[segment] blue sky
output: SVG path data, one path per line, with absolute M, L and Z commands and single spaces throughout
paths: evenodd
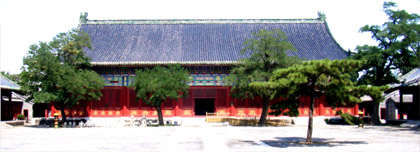
M 27 55 L 29 46 L 40 41 L 51 41 L 56 34 L 67 31 L 78 26 L 80 12 L 89 12 L 88 19 L 262 19 L 313 18 L 317 18 L 317 11 L 325 12 L 330 30 L 336 40 L 345 50 L 349 49 L 354 50 L 357 45 L 361 45 L 368 44 L 375 45 L 375 41 L 371 40 L 370 34 L 358 32 L 361 26 L 368 25 L 382 25 L 387 19 L 382 9 L 383 0 L 290 0 L 286 1 L 282 0 L 271 1 L 267 0 L 252 1 L 246 0 L 238 1 L 214 0 L 210 1 L 184 0 L 171 1 L 167 0 L 142 1 L 120 0 L 115 1 L 103 0 L 64 0 L 60 1 L 56 0 L 0 0 L 0 46 L 1 54 L 0 70 L 18 74 L 22 65 L 22 58 Z M 410 13 L 415 13 L 420 14 L 420 0 L 392 0 L 397 3 L 399 9 L 404 9 Z

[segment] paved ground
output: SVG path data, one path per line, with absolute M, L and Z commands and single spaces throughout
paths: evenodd
M 411 151 L 416 152 L 420 152 L 420 131 L 415 129 L 381 126 L 368 126 L 364 128 L 358 128 L 354 126 L 315 126 L 313 137 L 317 144 L 311 145 L 300 144 L 306 139 L 306 126 L 270 127 L 238 127 L 224 126 L 221 124 L 203 124 L 199 125 L 193 125 L 177 127 L 132 127 L 110 128 L 63 128 L 59 129 L 47 128 L 38 128 L 22 127 L 6 129 L 1 129 L 0 147 L 0 151 L 116 151 L 219 151 L 320 151 L 402 151 L 406 152 Z

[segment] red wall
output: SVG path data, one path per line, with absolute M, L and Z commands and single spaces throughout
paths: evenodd
M 17 119 L 17 115 L 21 114 L 22 110 L 23 102 L 17 102 L 1 101 L 1 119 L 2 121 L 6 120 L 10 120 Z
M 234 99 L 229 95 L 229 88 L 221 86 L 208 86 L 202 87 L 196 86 L 192 86 L 189 92 L 189 96 L 185 99 L 173 100 L 169 100 L 162 105 L 162 112 L 164 116 L 169 117 L 177 116 L 180 117 L 191 117 L 195 116 L 194 109 L 195 99 L 206 98 L 215 99 L 215 110 L 218 115 L 245 117 L 258 117 L 261 113 L 261 99 L 257 97 L 253 99 L 240 100 Z M 134 90 L 126 87 L 106 87 L 101 91 L 103 95 L 99 101 L 81 101 L 80 104 L 72 108 L 67 108 L 66 112 L 67 116 L 74 117 L 84 117 L 88 116 L 93 117 L 128 117 L 132 116 L 137 117 L 141 117 L 144 115 L 148 117 L 157 117 L 156 110 L 140 100 L 136 102 L 136 95 Z M 355 115 L 357 114 L 358 106 L 342 106 L 338 107 L 334 110 L 326 103 L 325 98 L 321 97 L 316 99 L 315 103 L 314 116 L 334 116 L 335 112 L 339 110 Z M 301 116 L 308 116 L 309 108 L 309 97 L 302 97 L 299 110 Z M 56 112 L 61 113 L 52 106 L 51 109 L 53 114 Z M 281 100 L 277 99 L 271 103 L 281 102 Z

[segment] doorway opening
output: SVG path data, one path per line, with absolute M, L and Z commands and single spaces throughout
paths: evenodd
M 24 109 L 24 116 L 27 121 L 28 119 L 29 114 L 28 116 L 28 110 L 26 109 Z
M 207 111 L 208 114 L 209 113 L 214 113 L 215 111 L 215 99 L 195 99 L 195 115 L 197 116 L 201 116 L 199 115 L 205 116 Z

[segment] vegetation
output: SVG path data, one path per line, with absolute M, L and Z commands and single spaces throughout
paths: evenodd
M 343 113 L 339 115 L 341 116 L 341 117 L 344 121 L 345 122 L 350 125 L 355 125 L 364 124 L 364 122 L 358 117 L 356 117 L 350 114 L 346 113 Z
M 244 42 L 245 48 L 241 50 L 241 54 L 250 54 L 251 57 L 241 60 L 242 64 L 237 66 L 232 69 L 229 75 L 226 79 L 226 84 L 233 87 L 231 89 L 232 97 L 237 99 L 252 98 L 255 96 L 259 96 L 263 99 L 262 106 L 262 113 L 259 122 L 259 126 L 265 125 L 267 114 L 268 116 L 269 101 L 274 98 L 270 96 L 274 93 L 269 91 L 262 92 L 252 89 L 249 85 L 250 82 L 268 81 L 271 76 L 273 71 L 280 68 L 286 68 L 300 61 L 295 57 L 291 57 L 287 56 L 286 51 L 294 51 L 296 50 L 291 43 L 287 42 L 287 38 L 283 32 L 279 30 L 267 31 L 261 30 L 257 33 L 253 33 L 254 39 L 249 39 Z
M 380 86 L 398 82 L 396 76 L 393 74 L 396 70 L 403 74 L 407 73 L 413 68 L 420 66 L 420 24 L 419 26 L 420 16 L 416 14 L 410 14 L 403 10 L 392 10 L 397 5 L 392 2 L 385 2 L 383 6 L 385 12 L 389 20 L 381 26 L 375 25 L 371 26 L 367 25 L 361 28 L 360 32 L 369 32 L 372 34 L 372 38 L 378 42 L 378 46 L 370 46 L 366 45 L 356 47 L 357 52 L 350 57 L 353 59 L 363 60 L 367 63 L 360 67 L 363 73 L 358 82 L 360 84 L 367 85 Z M 381 98 L 374 98 L 373 114 L 372 119 L 375 124 L 380 124 L 378 111 L 379 105 Z
M 337 116 L 339 115 L 344 122 L 341 122 L 349 125 L 355 125 L 364 124 L 363 120 L 358 117 L 356 117 L 348 113 L 344 113 L 341 111 L 337 111 L 335 115 Z M 328 121 L 327 122 L 328 124 Z
M 26 117 L 22 114 L 18 114 L 20 115 L 17 115 L 17 119 L 20 120 L 24 120 L 25 118 Z
M 188 87 L 187 83 L 189 80 L 189 74 L 187 70 L 183 68 L 179 65 L 172 65 L 166 68 L 158 66 L 152 69 L 146 68 L 143 70 L 137 70 L 136 75 L 130 87 L 134 88 L 137 94 L 137 97 L 141 99 L 146 103 L 156 108 L 157 113 L 159 121 L 159 125 L 164 125 L 162 112 L 161 107 L 163 102 L 167 102 L 169 98 L 170 99 L 177 100 L 181 97 L 186 97 L 188 94 L 189 85 Z
M 66 121 L 65 107 L 71 107 L 77 104 L 81 101 L 99 100 L 102 95 L 100 91 L 103 87 L 104 83 L 102 78 L 96 73 L 88 69 L 90 65 L 89 59 L 84 53 L 83 48 L 90 48 L 90 38 L 85 34 L 79 33 L 74 30 L 64 33 L 60 33 L 50 43 L 40 42 L 37 44 L 31 45 L 28 55 L 23 60 L 23 70 L 20 74 L 20 84 L 24 92 L 31 96 L 26 100 L 32 100 L 36 103 L 48 103 L 53 102 L 57 103 L 61 111 L 63 121 Z
M 342 124 L 353 125 L 357 125 L 364 124 L 363 120 L 361 118 L 357 117 L 354 116 L 348 113 L 344 113 L 341 111 L 337 111 L 335 115 L 338 116 L 340 116 L 341 119 L 331 118 L 327 118 L 323 120 L 328 124 Z
M 273 92 L 272 97 L 279 96 L 286 98 L 285 104 L 295 104 L 300 103 L 299 98 L 302 96 L 309 96 L 310 100 L 310 106 L 308 126 L 307 137 L 306 141 L 312 144 L 313 116 L 315 98 L 322 96 L 326 96 L 326 100 L 333 108 L 338 104 L 345 105 L 349 103 L 356 103 L 361 101 L 359 97 L 365 94 L 372 94 L 376 96 L 381 96 L 383 92 L 373 92 L 378 89 L 365 89 L 372 87 L 362 86 L 356 87 L 354 82 L 352 82 L 350 78 L 352 73 L 362 66 L 363 62 L 354 60 L 335 60 L 331 61 L 327 59 L 324 60 L 316 60 L 305 62 L 301 65 L 297 65 L 284 69 L 279 69 L 274 71 L 273 75 L 268 82 L 254 82 L 250 84 L 252 88 L 261 92 Z M 284 106 L 288 109 L 279 109 L 278 115 L 284 112 L 297 112 L 298 106 Z

